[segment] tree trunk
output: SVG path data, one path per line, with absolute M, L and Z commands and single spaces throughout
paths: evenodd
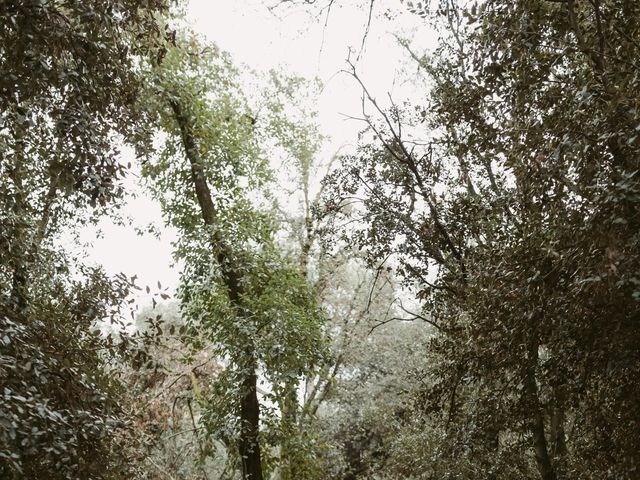
M 261 456 L 259 440 L 259 419 L 260 413 L 259 404 L 257 396 L 257 384 L 256 363 L 253 357 L 246 358 L 246 365 L 242 366 L 244 372 L 242 387 L 242 397 L 240 403 L 241 409 L 241 432 L 239 444 L 239 451 L 242 462 L 243 479 L 247 480 L 262 480 L 263 476 L 262 473 Z
M 534 451 L 538 469 L 542 480 L 557 480 L 557 476 L 552 464 L 547 445 L 545 434 L 544 418 L 538 395 L 538 390 L 535 371 L 538 364 L 538 350 L 539 346 L 538 333 L 534 327 L 529 344 L 526 369 L 524 378 L 525 402 L 526 406 L 530 409 L 529 426 L 532 436 Z M 537 321 L 534 317 L 533 321 Z
M 554 389 L 554 403 L 551 415 L 551 423 L 550 427 L 551 439 L 552 454 L 554 458 L 562 457 L 567 453 L 566 440 L 564 425 L 565 421 L 564 396 L 563 387 L 558 387 Z
M 230 249 L 216 228 L 217 214 L 208 184 L 204 175 L 196 140 L 192 132 L 191 123 L 183 111 L 181 103 L 174 99 L 168 99 L 180 131 L 186 156 L 191 166 L 191 176 L 204 224 L 212 229 L 211 236 L 211 244 L 220 268 L 229 299 L 236 311 L 240 321 L 246 321 L 248 313 L 242 304 L 242 294 L 241 275 L 233 261 Z M 238 363 L 242 376 L 242 392 L 239 400 L 241 429 L 240 429 L 239 452 L 242 460 L 243 480 L 263 480 L 259 434 L 260 407 L 257 396 L 257 363 L 252 339 L 248 339 L 246 349 Z

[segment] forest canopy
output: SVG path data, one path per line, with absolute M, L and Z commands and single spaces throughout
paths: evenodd
M 246 64 L 203 33 L 190 14 L 195 2 L 155 0 L 7 0 L 0 2 L 0 471 L 1 479 L 298 480 L 342 479 L 635 480 L 640 476 L 640 4 L 635 0 L 445 0 L 384 2 L 351 0 L 252 2 L 284 31 L 298 30 L 300 14 L 323 34 L 311 57 L 322 55 L 332 24 L 350 11 L 355 40 L 330 76 L 348 80 L 356 107 L 328 129 L 325 97 L 331 90 L 322 80 L 273 63 L 269 68 Z M 172 253 L 176 285 L 141 285 L 136 272 L 113 273 L 112 264 L 98 262 L 86 237 L 99 230 L 123 258 L 106 224 L 165 243 Z M 337 152 L 328 132 L 345 120 L 358 127 Z M 369 65 L 394 71 L 393 86 L 382 93 Z M 156 224 L 149 225 L 149 212 L 130 210 L 140 197 L 159 212 Z M 378 27 L 383 26 L 397 58 L 381 45 Z M 165 262 L 151 246 L 144 255 Z

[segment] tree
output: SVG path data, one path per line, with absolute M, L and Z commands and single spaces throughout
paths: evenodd
M 125 368 L 127 386 L 131 396 L 136 399 L 136 432 L 145 448 L 142 454 L 146 468 L 145 474 L 147 479 L 182 478 L 202 480 L 224 479 L 231 478 L 229 450 L 233 448 L 203 433 L 204 427 L 199 421 L 203 413 L 203 397 L 224 367 L 209 346 L 205 332 L 188 328 L 186 323 L 181 317 L 177 301 L 151 306 L 142 310 L 136 318 L 136 328 L 157 340 L 145 350 L 149 363 L 139 368 Z
M 280 450 L 284 463 L 277 478 L 371 478 L 385 471 L 388 451 L 395 441 L 396 416 L 407 415 L 404 397 L 411 388 L 409 374 L 422 360 L 422 353 L 415 345 L 429 333 L 423 324 L 396 325 L 403 319 L 402 292 L 397 291 L 391 268 L 383 261 L 373 269 L 367 268 L 359 252 L 327 231 L 332 216 L 323 203 L 326 184 L 321 181 L 340 162 L 337 153 L 323 162 L 321 151 L 323 140 L 311 108 L 320 86 L 302 79 L 273 76 L 273 87 L 268 96 L 272 112 L 278 112 L 273 121 L 275 134 L 286 153 L 280 185 L 290 196 L 281 201 L 281 216 L 285 218 L 284 232 L 289 236 L 283 244 L 298 259 L 300 271 L 314 289 L 326 313 L 331 356 L 319 370 L 304 380 L 304 387 L 286 408 L 281 407 L 283 428 L 288 424 L 315 441 L 302 446 L 312 449 L 319 465 L 312 474 L 298 452 L 285 443 Z M 281 111 L 288 112 L 283 122 Z
M 119 307 L 131 286 L 131 280 L 121 277 L 110 279 L 99 269 L 86 267 L 69 256 L 58 240 L 63 230 L 73 229 L 115 207 L 122 190 L 117 183 L 125 171 L 118 158 L 117 135 L 132 139 L 139 119 L 134 105 L 138 87 L 134 58 L 146 53 L 157 35 L 154 15 L 166 9 L 165 1 L 63 2 L 1 2 L 0 7 L 0 153 L 0 322 L 2 326 L 0 373 L 3 399 L 0 411 L 0 475 L 4 478 L 111 478 L 120 474 L 128 461 L 128 454 L 114 453 L 117 443 L 124 439 L 122 411 L 117 405 L 118 383 L 108 375 L 106 365 L 116 346 L 96 330 L 96 323 L 107 319 L 120 323 Z
M 144 170 L 153 193 L 161 203 L 168 222 L 183 233 L 177 245 L 177 255 L 185 261 L 180 293 L 183 314 L 194 327 L 205 329 L 217 354 L 229 363 L 212 390 L 204 418 L 211 432 L 231 444 L 237 439 L 237 453 L 244 479 L 258 480 L 265 476 L 265 441 L 261 439 L 260 426 L 270 421 L 261 411 L 258 394 L 259 374 L 268 381 L 273 399 L 283 398 L 288 385 L 315 368 L 322 358 L 322 316 L 311 292 L 296 267 L 281 254 L 274 238 L 276 228 L 269 199 L 264 189 L 270 174 L 260 141 L 262 133 L 260 119 L 249 109 L 247 99 L 239 87 L 240 77 L 226 54 L 211 46 L 204 48 L 192 37 L 167 50 L 165 57 L 151 72 L 150 108 L 155 112 L 166 138 L 157 161 L 147 163 Z
M 412 52 L 433 86 L 427 106 L 383 107 L 353 69 L 354 78 L 361 83 L 368 110 L 363 111 L 375 140 L 344 160 L 346 165 L 333 179 L 328 208 L 340 212 L 347 198 L 360 197 L 367 217 L 355 233 L 356 244 L 368 254 L 372 264 L 391 254 L 407 287 L 414 288 L 424 307 L 415 317 L 429 322 L 438 333 L 429 346 L 434 358 L 424 390 L 414 396 L 423 413 L 413 433 L 438 427 L 442 440 L 433 453 L 442 463 L 423 464 L 413 476 L 471 478 L 634 478 L 638 463 L 637 424 L 637 385 L 630 381 L 640 368 L 638 353 L 638 233 L 637 126 L 638 82 L 636 56 L 622 52 L 637 52 L 640 15 L 636 2 L 562 1 L 506 2 L 497 0 L 478 3 L 440 2 L 410 6 L 437 26 L 441 41 L 433 55 L 424 57 Z M 431 458 L 416 444 L 413 458 Z

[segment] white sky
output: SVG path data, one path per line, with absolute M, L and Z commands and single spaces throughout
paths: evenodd
M 364 9 L 338 5 L 340 0 L 336 1 L 326 28 L 324 24 L 325 17 L 318 19 L 311 18 L 305 11 L 279 11 L 283 18 L 279 19 L 265 8 L 262 0 L 190 0 L 187 14 L 194 28 L 223 49 L 229 51 L 237 63 L 242 63 L 260 71 L 280 66 L 286 71 L 308 77 L 319 77 L 325 86 L 317 106 L 322 131 L 331 138 L 321 154 L 329 155 L 343 145 L 353 144 L 363 124 L 340 115 L 361 116 L 360 90 L 353 79 L 339 71 L 347 67 L 345 62 L 350 46 L 353 50 L 352 59 L 356 57 L 361 45 L 368 14 Z M 173 289 L 178 281 L 178 269 L 171 265 L 171 241 L 174 233 L 165 230 L 159 241 L 148 235 L 140 237 L 129 227 L 118 227 L 106 221 L 101 224 L 104 236 L 93 241 L 90 257 L 112 274 L 123 272 L 129 276 L 137 275 L 141 286 L 150 285 L 153 289 L 157 281 Z M 398 101 L 416 93 L 408 83 L 402 84 L 397 80 L 404 56 L 390 30 L 402 30 L 421 47 L 431 46 L 433 38 L 418 17 L 404 12 L 391 22 L 378 18 L 373 18 L 363 51 L 357 65 L 360 74 L 371 91 L 385 104 L 388 92 Z M 159 206 L 142 196 L 129 202 L 125 210 L 139 227 L 152 221 L 162 226 Z M 388 8 L 395 12 L 403 12 L 399 0 L 376 0 L 376 9 Z M 150 301 L 143 293 L 139 300 L 143 303 Z M 360 3 L 353 0 L 342 0 L 344 4 Z M 92 239 L 95 233 L 89 232 L 86 240 Z

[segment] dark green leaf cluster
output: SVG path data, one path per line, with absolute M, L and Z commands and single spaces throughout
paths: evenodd
M 0 346 L 0 475 L 4 478 L 110 478 L 124 475 L 130 452 L 125 450 L 126 438 L 122 405 L 118 405 L 118 382 L 108 374 L 109 364 L 127 346 L 101 333 L 98 326 L 109 319 L 123 329 L 119 311 L 132 283 L 124 278 L 109 279 L 101 270 L 85 267 L 61 241 L 63 236 L 118 205 L 124 168 L 117 149 L 122 139 L 133 141 L 142 118 L 135 107 L 140 84 L 135 70 L 140 56 L 151 51 L 159 34 L 154 17 L 168 7 L 165 1 L 85 1 L 29 0 L 0 2 Z
M 402 474 L 423 478 L 636 478 L 638 466 L 638 385 L 633 379 L 640 373 L 638 307 L 640 183 L 638 178 L 640 83 L 640 5 L 634 1 L 489 1 L 464 6 L 446 1 L 430 15 L 442 35 L 436 54 L 422 65 L 433 86 L 427 107 L 403 112 L 378 110 L 380 121 L 369 124 L 379 140 L 346 160 L 346 167 L 334 176 L 328 205 L 340 218 L 354 213 L 340 210 L 352 197 L 364 199 L 358 214 L 367 218 L 355 231 L 354 241 L 374 262 L 391 255 L 397 260 L 397 272 L 424 303 L 422 315 L 438 332 L 431 344 L 425 387 L 417 389 L 414 406 L 422 415 L 405 426 L 425 469 L 406 463 L 407 451 L 397 463 Z M 426 430 L 441 437 L 426 453 L 418 442 Z M 428 126 L 427 141 L 416 142 L 407 133 Z

